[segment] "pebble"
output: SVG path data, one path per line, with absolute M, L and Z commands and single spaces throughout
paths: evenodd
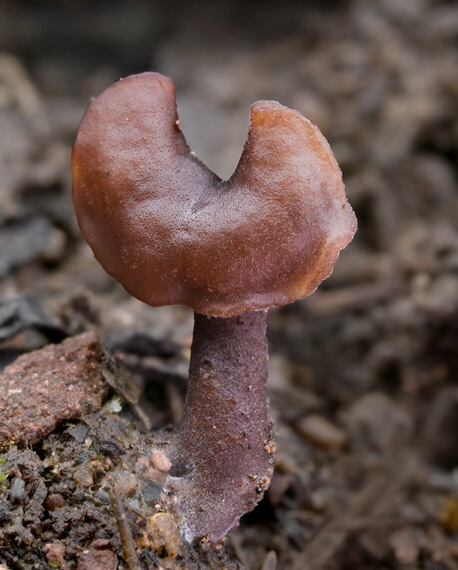
M 67 433 L 73 437 L 77 442 L 81 444 L 84 443 L 88 431 L 87 427 L 82 424 L 77 425 L 66 430 L 66 434 Z
M 134 474 L 126 471 L 121 471 L 116 474 L 116 481 L 119 492 L 123 495 L 128 494 L 136 488 L 138 483 L 137 479 Z
M 22 502 L 26 499 L 25 487 L 25 483 L 23 479 L 15 478 L 11 488 L 11 493 L 10 497 L 12 502 Z
M 58 541 L 53 541 L 55 542 L 45 544 L 45 553 L 47 561 L 51 565 L 59 565 L 59 568 L 63 564 L 65 552 L 66 550 L 65 546 L 62 542 Z
M 0 416 L 2 420 L 2 428 L 0 432 L 0 448 L 13 442 L 34 444 L 50 433 L 64 420 L 76 419 L 101 407 L 108 389 L 103 379 L 102 372 L 106 366 L 103 350 L 94 332 L 69 338 L 59 344 L 51 344 L 41 349 L 30 352 L 19 357 L 0 374 Z
M 118 397 L 112 399 L 107 405 L 107 410 L 108 412 L 113 414 L 118 413 L 122 411 L 122 406 L 120 401 Z
M 297 423 L 297 429 L 300 434 L 314 445 L 327 449 L 341 450 L 347 446 L 348 442 L 348 437 L 345 431 L 321 415 L 315 414 L 310 414 Z
M 270 551 L 266 556 L 262 565 L 261 570 L 276 570 L 277 566 L 277 556 L 275 551 Z
M 47 496 L 47 488 L 45 484 L 42 480 L 40 480 L 33 494 L 33 501 L 35 501 L 39 504 L 43 504 L 43 503 Z
M 412 565 L 417 562 L 420 554 L 420 548 L 413 531 L 409 528 L 404 528 L 392 533 L 389 539 L 390 544 L 393 549 L 396 559 L 403 565 Z
M 99 538 L 95 540 L 94 540 L 92 544 L 92 548 L 95 550 L 103 550 L 107 549 L 111 546 L 111 542 L 109 539 L 103 538 Z
M 55 493 L 57 494 L 51 494 L 45 499 L 44 503 L 44 507 L 49 511 L 53 511 L 58 508 L 62 508 L 65 504 L 65 502 L 61 494 Z
M 162 486 L 155 482 L 145 479 L 141 481 L 141 488 L 143 496 L 144 501 L 150 506 L 154 506 L 154 502 L 160 497 L 162 490 Z
M 93 485 L 93 472 L 92 468 L 88 465 L 83 465 L 74 471 L 73 477 L 75 481 L 85 487 L 89 487 Z
M 102 490 L 100 490 L 96 493 L 95 498 L 101 503 L 105 505 L 109 505 L 110 503 L 110 499 L 109 495 L 106 491 Z
M 161 450 L 156 450 L 152 452 L 151 460 L 154 466 L 160 471 L 166 472 L 169 471 L 172 465 L 170 461 Z
M 151 539 L 151 543 L 154 549 L 158 552 L 159 556 L 164 557 L 174 558 L 178 555 L 179 545 L 179 531 L 174 519 L 173 516 L 167 513 L 158 513 L 148 518 L 148 533 Z
M 113 551 L 104 549 L 100 550 L 91 549 L 91 550 L 83 552 L 78 555 L 78 559 L 77 570 L 115 570 L 117 566 L 117 557 Z

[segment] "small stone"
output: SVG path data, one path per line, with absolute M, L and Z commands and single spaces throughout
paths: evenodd
M 110 550 L 102 549 L 104 550 L 97 550 L 91 549 L 91 550 L 83 552 L 78 555 L 78 561 L 77 570 L 115 570 L 117 566 L 117 556 Z
M 64 544 L 59 541 L 53 541 L 55 542 L 45 544 L 45 553 L 47 561 L 51 565 L 63 565 L 64 561 L 64 557 L 66 549 Z
M 40 480 L 33 494 L 33 501 L 34 501 L 39 504 L 43 504 L 43 503 L 47 496 L 47 488 L 45 484 L 42 480 Z
M 107 549 L 111 546 L 111 542 L 109 539 L 103 538 L 99 538 L 95 540 L 94 540 L 92 544 L 92 548 L 95 550 L 103 550 Z
M 319 512 L 323 511 L 326 507 L 327 503 L 327 498 L 325 494 L 320 490 L 316 490 L 316 491 L 310 493 L 310 502 L 312 506 L 312 507 L 315 511 Z
M 179 545 L 179 532 L 178 527 L 172 515 L 165 513 L 157 513 L 157 514 L 148 518 L 148 533 L 151 538 L 151 542 L 152 546 L 161 558 L 174 558 L 178 555 Z
M 96 493 L 95 497 L 99 502 L 105 505 L 109 505 L 110 503 L 110 499 L 109 495 L 106 491 L 102 490 L 100 490 Z
M 116 481 L 119 492 L 123 495 L 127 494 L 134 490 L 137 486 L 138 482 L 134 474 L 126 471 L 121 471 L 116 474 Z
M 118 458 L 121 454 L 122 450 L 114 438 L 110 438 L 99 443 L 98 447 L 101 454 L 111 458 Z
M 108 412 L 113 414 L 118 413 L 122 411 L 122 406 L 120 401 L 118 397 L 114 398 L 108 403 L 106 408 Z
M 73 477 L 75 481 L 85 487 L 89 487 L 93 485 L 93 472 L 92 468 L 88 465 L 83 465 L 74 471 Z
M 78 443 L 82 444 L 85 440 L 88 431 L 87 427 L 82 424 L 77 425 L 66 430 L 66 434 L 67 433 L 73 437 Z
M 149 480 L 141 480 L 141 488 L 144 500 L 149 506 L 153 506 L 155 501 L 160 497 L 162 490 L 162 486 L 159 484 Z
M 297 425 L 298 432 L 313 444 L 323 448 L 341 450 L 348 444 L 348 438 L 346 432 L 331 422 L 325 417 L 315 414 L 311 414 L 302 419 Z
M 45 500 L 43 504 L 45 508 L 49 511 L 53 511 L 58 508 L 62 508 L 65 504 L 65 502 L 61 494 L 55 493 L 57 494 L 50 494 Z
M 262 565 L 261 570 L 276 570 L 277 566 L 277 556 L 275 551 L 270 551 L 266 556 Z
M 26 499 L 25 487 L 25 483 L 23 479 L 15 478 L 11 488 L 11 502 L 22 502 Z
M 36 443 L 51 432 L 64 420 L 76 419 L 101 407 L 108 390 L 102 374 L 106 361 L 103 349 L 94 333 L 86 333 L 23 355 L 0 374 L 0 416 L 2 420 L 2 427 L 0 431 L 0 447 L 15 443 Z
M 166 472 L 170 470 L 172 464 L 162 451 L 156 450 L 152 452 L 151 460 L 154 466 L 160 471 Z
M 403 565 L 414 565 L 418 560 L 420 553 L 420 548 L 413 531 L 409 528 L 405 528 L 392 533 L 389 539 L 390 544 L 393 549 L 396 559 Z

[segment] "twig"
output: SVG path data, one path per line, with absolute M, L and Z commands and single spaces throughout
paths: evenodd
M 113 485 L 107 488 L 113 510 L 115 515 L 124 552 L 124 559 L 129 570 L 141 570 L 142 568 L 136 553 L 135 543 L 133 539 L 120 493 L 115 483 Z

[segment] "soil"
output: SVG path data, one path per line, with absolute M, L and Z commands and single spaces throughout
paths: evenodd
M 92 369 L 102 376 L 103 405 L 95 396 L 87 410 L 82 401 L 74 418 L 63 401 L 48 418 L 41 399 L 32 438 L 20 437 L 20 422 L 7 434 L 5 411 L 0 419 L 3 446 L 0 455 L 0 569 L 228 568 L 312 570 L 389 569 L 457 570 L 458 566 L 458 76 L 458 5 L 448 0 L 334 0 L 302 2 L 98 2 L 4 2 L 0 5 L 0 369 L 14 363 L 20 375 L 4 372 L 0 409 L 7 389 L 22 389 L 24 357 L 41 366 L 39 377 L 50 378 L 46 360 L 31 351 L 42 348 L 54 354 L 52 345 L 88 332 L 101 340 Z M 132 298 L 98 266 L 79 232 L 71 202 L 70 150 L 79 120 L 90 98 L 121 76 L 151 69 L 167 74 L 176 81 L 181 125 L 193 150 L 217 174 L 228 178 L 238 160 L 247 130 L 250 103 L 258 99 L 275 99 L 302 112 L 319 126 L 331 144 L 343 172 L 349 199 L 360 221 L 357 236 L 340 257 L 332 276 L 309 298 L 269 313 L 270 408 L 277 440 L 277 461 L 270 489 L 256 509 L 244 517 L 222 546 L 179 544 L 169 519 L 153 518 L 163 476 L 160 452 L 182 411 L 192 330 L 192 312 L 184 307 L 149 308 Z M 62 383 L 72 377 L 61 360 Z

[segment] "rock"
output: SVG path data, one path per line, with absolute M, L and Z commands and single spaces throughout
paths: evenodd
M 76 469 L 73 475 L 74 480 L 78 483 L 85 487 L 91 487 L 93 484 L 93 468 L 89 465 L 83 465 Z
M 109 505 L 110 503 L 110 498 L 107 492 L 101 489 L 96 493 L 95 498 L 101 503 L 105 505 Z
M 136 488 L 138 483 L 137 479 L 134 474 L 126 471 L 119 471 L 116 475 L 116 481 L 117 487 L 119 491 L 122 495 L 126 495 L 132 491 Z
M 151 460 L 154 466 L 160 471 L 166 472 L 170 470 L 171 466 L 171 462 L 165 455 L 162 451 L 156 450 L 152 452 Z
M 299 433 L 314 445 L 328 449 L 332 449 L 341 450 L 348 444 L 348 437 L 345 431 L 322 416 L 317 414 L 311 414 L 299 421 L 296 426 Z
M 277 556 L 275 551 L 270 551 L 266 556 L 264 560 L 262 565 L 261 570 L 276 570 L 277 566 Z
M 141 489 L 144 501 L 150 506 L 154 506 L 155 501 L 160 497 L 162 490 L 162 486 L 159 484 L 150 480 L 142 479 L 141 482 Z
M 78 555 L 78 561 L 77 570 L 115 570 L 117 566 L 117 558 L 114 552 L 105 549 L 99 550 L 92 549 Z
M 352 405 L 346 414 L 345 423 L 352 439 L 352 445 L 364 451 L 370 451 L 383 452 L 391 448 L 398 448 L 408 440 L 412 432 L 412 420 L 405 410 L 383 393 L 374 392 L 363 396 Z
M 43 504 L 43 503 L 47 496 L 47 488 L 43 480 L 40 480 L 37 485 L 35 490 L 32 496 L 33 501 L 37 504 L 39 505 Z
M 179 548 L 179 530 L 172 515 L 165 513 L 157 513 L 157 514 L 148 518 L 148 533 L 151 539 L 151 544 L 161 557 L 175 558 L 177 556 Z
M 21 356 L 0 374 L 0 415 L 2 422 L 0 433 L 0 448 L 11 443 L 35 443 L 53 431 L 62 420 L 76 419 L 101 407 L 108 390 L 102 374 L 105 363 L 104 352 L 94 333 L 87 333 L 67 340 L 60 344 L 47 346 L 41 349 Z
M 84 443 L 88 430 L 88 428 L 82 424 L 77 425 L 66 430 L 66 434 L 67 433 L 73 437 L 78 443 Z
M 98 449 L 99 453 L 110 458 L 118 458 L 122 452 L 121 448 L 114 438 L 110 438 L 103 441 L 98 444 Z
M 56 493 L 48 495 L 43 504 L 45 508 L 49 511 L 53 511 L 58 508 L 62 508 L 65 504 L 64 498 L 63 498 L 61 494 L 57 493 Z
M 396 559 L 403 565 L 414 565 L 418 560 L 420 553 L 420 547 L 412 529 L 408 528 L 403 528 L 391 534 L 389 538 L 390 545 L 392 546 Z
M 111 541 L 108 539 L 104 538 L 100 538 L 95 540 L 94 540 L 92 544 L 92 548 L 96 550 L 103 550 L 108 549 L 111 545 Z
M 25 488 L 25 484 L 24 479 L 16 478 L 12 485 L 10 496 L 12 502 L 23 502 L 26 498 Z
M 64 544 L 61 542 L 56 540 L 55 542 L 45 544 L 45 550 L 46 558 L 49 564 L 59 568 L 63 566 L 64 561 L 64 557 L 66 549 Z

